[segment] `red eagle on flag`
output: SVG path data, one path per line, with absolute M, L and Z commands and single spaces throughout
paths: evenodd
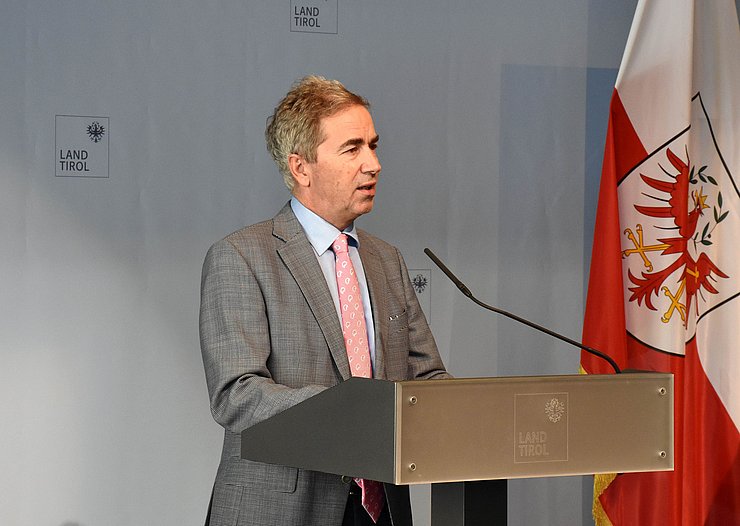
M 714 287 L 715 275 L 724 278 L 728 278 L 703 251 L 695 258 L 692 253 L 697 253 L 700 246 L 712 244 L 710 222 L 705 225 L 700 238 L 697 226 L 700 218 L 709 207 L 706 203 L 707 197 L 703 187 L 690 192 L 690 185 L 698 183 L 696 177 L 716 185 L 716 181 L 703 173 L 706 165 L 696 172 L 689 162 L 685 162 L 668 148 L 666 152 L 667 159 L 678 173 L 672 174 L 662 169 L 673 181 L 660 180 L 640 173 L 641 178 L 650 188 L 669 195 L 669 199 L 653 196 L 648 197 L 667 203 L 662 206 L 650 206 L 634 205 L 635 209 L 645 216 L 657 218 L 672 218 L 679 236 L 658 238 L 659 244 L 644 246 L 642 224 L 636 226 L 637 236 L 629 228 L 624 231 L 635 247 L 622 251 L 623 258 L 633 254 L 640 254 L 647 270 L 637 277 L 629 271 L 628 276 L 632 283 L 630 301 L 636 301 L 640 306 L 643 302 L 650 310 L 657 310 L 652 301 L 652 295 L 658 296 L 661 290 L 670 300 L 670 306 L 661 319 L 666 324 L 677 311 L 686 327 L 688 323 L 688 315 L 694 298 L 701 289 L 716 295 L 719 291 Z M 672 263 L 661 270 L 652 273 L 653 265 L 647 255 L 648 251 L 660 251 L 662 256 L 679 255 Z M 673 292 L 662 283 L 677 270 L 681 272 L 678 291 Z M 715 208 L 715 227 L 726 217 L 728 212 L 721 213 L 721 192 L 718 198 L 720 209 Z M 685 303 L 680 302 L 685 293 Z

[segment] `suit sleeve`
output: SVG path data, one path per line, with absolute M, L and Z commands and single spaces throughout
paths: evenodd
M 273 380 L 267 364 L 272 348 L 268 321 L 263 294 L 252 270 L 237 249 L 227 240 L 223 240 L 210 247 L 204 263 L 201 283 L 200 328 L 200 340 L 212 415 L 217 422 L 228 430 L 237 433 L 320 392 L 326 388 L 317 384 L 294 388 L 279 384 Z
M 406 264 L 400 252 L 396 249 L 401 272 L 402 281 L 408 319 L 409 339 L 408 374 L 409 379 L 439 379 L 452 377 L 446 370 L 440 356 L 433 336 L 412 285 Z

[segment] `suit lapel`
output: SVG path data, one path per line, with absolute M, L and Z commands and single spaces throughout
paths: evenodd
M 380 379 L 386 378 L 383 342 L 387 341 L 389 325 L 387 300 L 388 296 L 388 286 L 379 255 L 375 252 L 370 242 L 362 233 L 358 233 L 360 240 L 359 250 L 368 286 L 373 314 L 375 330 L 375 378 Z
M 326 340 L 334 361 L 343 379 L 349 379 L 351 375 L 343 337 L 335 306 L 327 286 L 326 281 L 315 255 L 314 251 L 288 202 L 274 219 L 273 235 L 285 243 L 277 249 L 278 254 L 295 280 L 302 292 Z

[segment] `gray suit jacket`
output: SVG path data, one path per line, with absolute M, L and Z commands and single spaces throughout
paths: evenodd
M 340 476 L 248 461 L 240 459 L 240 431 L 351 377 L 340 323 L 323 274 L 308 239 L 288 204 L 272 219 L 240 230 L 213 245 L 206 256 L 202 276 L 200 322 L 201 346 L 213 418 L 225 428 L 224 445 L 211 503 L 210 525 L 277 525 L 340 526 L 349 489 Z M 397 249 L 359 229 L 360 255 L 366 275 L 374 317 L 376 346 L 376 378 L 394 380 L 447 377 L 431 333 L 411 285 L 405 264 Z M 385 485 L 394 524 L 411 524 L 407 488 Z

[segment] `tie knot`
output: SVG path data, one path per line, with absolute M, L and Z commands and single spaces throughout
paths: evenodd
M 335 254 L 344 253 L 348 253 L 348 244 L 347 235 L 342 233 L 335 240 L 332 245 L 332 249 Z

